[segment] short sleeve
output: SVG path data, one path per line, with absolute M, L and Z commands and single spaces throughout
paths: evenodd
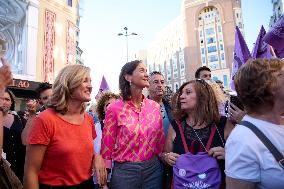
M 254 136 L 248 136 L 250 131 L 245 128 L 240 128 L 236 127 L 232 132 L 227 141 L 225 148 L 225 170 L 226 176 L 236 179 L 252 182 L 260 182 L 260 169 L 256 151 L 253 144 Z
M 32 124 L 32 128 L 28 137 L 28 144 L 37 144 L 48 145 L 50 142 L 52 134 L 51 129 L 52 126 L 47 124 L 47 122 L 43 121 L 40 117 L 36 117 L 33 121 Z

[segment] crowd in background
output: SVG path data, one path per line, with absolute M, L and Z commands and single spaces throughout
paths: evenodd
M 115 94 L 109 91 L 103 92 L 97 100 L 97 105 L 88 112 L 85 105 L 91 100 L 92 85 L 89 68 L 82 65 L 68 65 L 60 71 L 53 84 L 42 83 L 37 90 L 38 99 L 27 101 L 25 113 L 15 111 L 15 96 L 6 87 L 11 83 L 12 75 L 6 62 L 0 69 L 0 148 L 5 154 L 5 158 L 11 164 L 11 168 L 22 182 L 25 189 L 60 189 L 64 188 L 81 189 L 107 188 L 116 189 L 127 188 L 131 189 L 170 188 L 224 188 L 233 189 L 272 188 L 276 189 L 284 188 L 284 160 L 278 161 L 270 150 L 246 124 L 249 123 L 265 134 L 282 156 L 284 151 L 284 60 L 276 59 L 251 59 L 240 68 L 234 78 L 237 97 L 225 91 L 221 81 L 212 81 L 211 70 L 204 66 L 196 70 L 195 79 L 186 82 L 176 91 L 166 95 L 166 84 L 163 74 L 157 71 L 148 74 L 147 68 L 144 62 L 138 60 L 126 63 L 122 68 L 119 77 L 119 86 L 120 94 Z M 149 89 L 146 95 L 142 89 Z

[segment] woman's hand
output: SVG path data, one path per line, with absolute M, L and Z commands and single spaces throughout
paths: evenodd
M 6 60 L 2 58 L 1 59 L 3 65 L 0 69 L 0 88 L 1 90 L 5 89 L 5 87 L 12 83 L 12 81 L 13 77 L 10 69 Z
M 245 115 L 246 113 L 247 112 L 243 111 L 240 109 L 235 105 L 233 103 L 229 103 L 229 111 L 230 119 L 235 122 L 238 123 L 240 122 Z
M 219 146 L 220 147 L 214 147 L 210 149 L 208 153 L 209 155 L 214 157 L 215 158 L 219 160 L 225 160 L 225 149 L 223 147 Z
M 30 117 L 31 116 L 36 115 L 36 112 L 37 114 L 39 104 L 38 103 L 36 100 L 29 100 L 26 104 L 26 109 Z
M 104 160 L 100 154 L 95 154 L 93 162 L 92 176 L 93 175 L 95 174 L 97 178 L 98 184 L 101 186 L 106 185 L 107 179 L 107 172 Z
M 177 158 L 181 155 L 171 152 L 167 152 L 169 153 L 164 153 L 163 156 L 164 161 L 169 165 L 171 166 L 175 165 Z

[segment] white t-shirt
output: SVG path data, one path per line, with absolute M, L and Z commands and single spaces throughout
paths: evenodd
M 102 135 L 102 131 L 100 122 L 96 122 L 95 125 L 96 137 L 93 142 L 94 144 L 94 149 L 97 154 L 100 154 L 101 145 Z
M 226 143 L 225 148 L 226 155 L 225 156 L 225 172 L 227 176 L 236 179 L 257 183 L 257 189 L 284 189 L 284 171 L 267 148 L 260 140 L 250 129 L 246 127 L 241 125 L 237 125 L 233 130 L 230 135 Z M 250 117 L 251 116 L 246 115 L 243 119 L 244 121 L 248 121 L 256 126 L 264 133 L 280 152 L 284 155 L 284 125 L 276 125 L 269 122 L 264 121 Z

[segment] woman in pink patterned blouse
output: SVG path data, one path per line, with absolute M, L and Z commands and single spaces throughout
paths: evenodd
M 113 174 L 111 180 L 111 189 L 118 189 L 125 188 L 132 189 L 153 188 L 157 189 L 162 188 L 162 175 L 163 169 L 158 157 L 162 151 L 164 143 L 164 136 L 162 123 L 162 119 L 160 111 L 160 106 L 155 102 L 146 98 L 142 93 L 142 89 L 149 86 L 146 64 L 136 60 L 125 64 L 122 68 L 119 78 L 119 86 L 122 98 L 111 104 L 110 104 L 106 114 L 105 125 L 103 131 L 101 153 L 104 159 L 109 160 L 114 160 Z

